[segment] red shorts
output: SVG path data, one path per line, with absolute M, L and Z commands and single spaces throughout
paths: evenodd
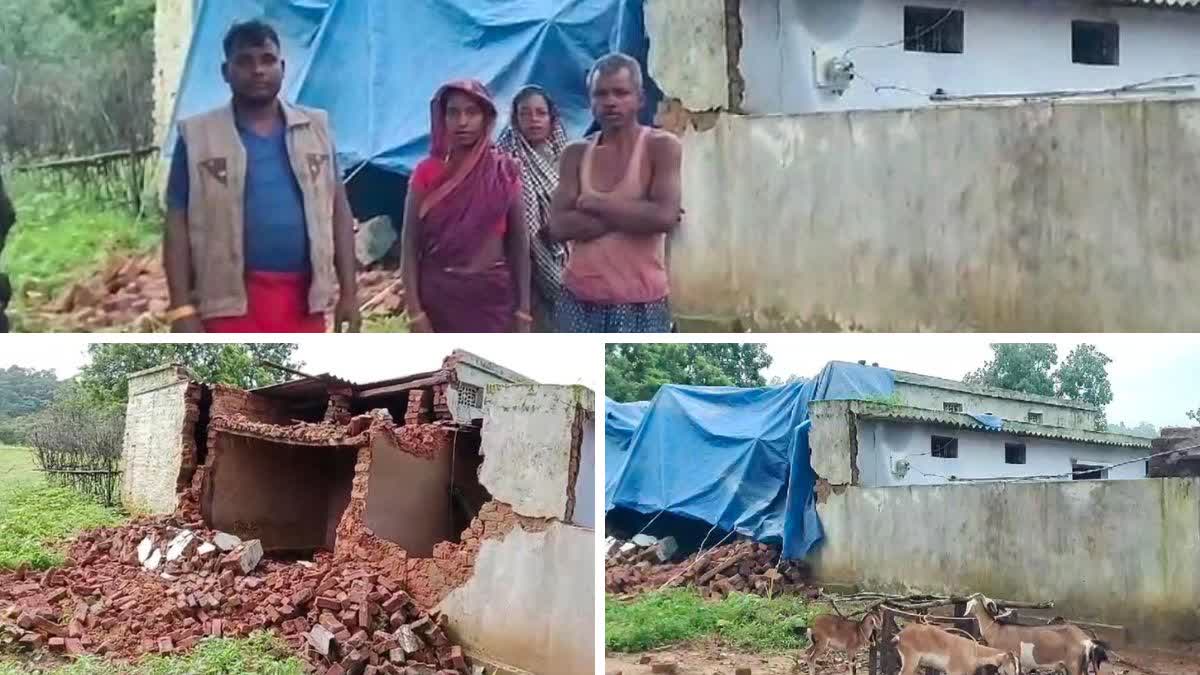
M 247 298 L 247 314 L 239 317 L 217 318 L 203 321 L 207 333 L 324 333 L 327 329 L 324 313 L 308 313 L 309 276 L 302 274 L 267 272 L 247 272 L 245 282 Z

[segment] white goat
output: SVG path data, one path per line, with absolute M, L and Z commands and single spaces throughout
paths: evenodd
M 880 629 L 882 622 L 878 610 L 871 610 L 859 621 L 854 621 L 833 615 L 827 614 L 816 617 L 808 629 L 808 634 L 811 644 L 804 656 L 808 662 L 810 675 L 816 675 L 815 662 L 817 657 L 824 654 L 831 646 L 846 652 L 850 662 L 851 675 L 856 675 L 856 655 L 874 640 L 876 632 Z
M 892 640 L 900 654 L 901 664 L 900 675 L 915 675 L 921 667 L 935 668 L 949 675 L 974 675 L 981 667 L 990 666 L 996 668 L 998 675 L 1021 675 L 1017 658 L 1006 651 L 982 645 L 971 639 L 957 636 L 935 626 L 924 624 L 908 624 Z
M 1094 671 L 1098 673 L 1102 662 L 1107 660 L 1106 645 L 1102 642 L 1094 639 L 1078 627 L 1068 623 L 1061 623 L 1032 627 L 1003 624 L 996 620 L 998 606 L 994 601 L 980 594 L 975 594 L 968 601 L 965 616 L 974 616 L 979 624 L 980 633 L 989 646 L 1005 650 L 1018 658 L 1023 669 L 1054 668 L 1071 675 L 1082 675 Z

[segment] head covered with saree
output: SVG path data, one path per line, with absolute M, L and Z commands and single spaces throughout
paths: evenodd
M 508 213 L 520 197 L 520 173 L 515 161 L 495 148 L 492 137 L 498 113 L 487 89 L 479 81 L 461 80 L 441 86 L 431 102 L 431 157 L 421 164 L 441 167 L 440 175 L 428 186 L 418 206 L 422 234 L 420 248 L 420 295 L 434 329 L 439 332 L 490 332 L 511 330 L 516 302 L 510 268 L 502 260 L 482 270 L 477 268 L 479 254 L 494 247 L 494 237 L 504 237 Z M 483 126 L 473 144 L 464 148 L 463 141 L 471 136 L 471 129 L 451 128 L 451 113 L 473 118 L 477 113 L 475 106 L 483 113 Z
M 486 87 L 476 80 L 460 80 L 445 84 L 436 93 L 431 103 L 431 157 L 447 163 L 446 173 L 419 204 L 419 217 L 433 228 L 427 228 L 427 251 L 451 265 L 463 263 L 498 221 L 502 220 L 518 195 L 520 173 L 514 161 L 496 149 L 492 139 L 497 117 L 497 110 Z M 453 166 L 448 160 L 455 149 L 453 133 L 447 121 L 449 100 L 454 93 L 464 94 L 481 108 L 485 119 L 483 131 L 474 145 Z

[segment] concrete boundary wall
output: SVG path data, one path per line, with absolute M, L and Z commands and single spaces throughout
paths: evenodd
M 1064 332 L 1183 331 L 1200 329 L 1200 305 L 1192 302 L 1200 271 L 1193 263 L 1200 251 L 1200 189 L 1200 101 L 1140 101 L 943 107 L 912 110 L 767 116 L 717 115 L 695 120 L 683 134 L 685 223 L 671 244 L 672 305 L 685 327 L 820 330 L 1060 331 Z
M 854 487 L 831 493 L 817 507 L 827 536 L 813 557 L 815 575 L 823 583 L 850 584 L 881 591 L 947 593 L 982 592 L 990 596 L 1016 600 L 1054 600 L 1056 613 L 1076 620 L 1125 625 L 1135 641 L 1200 640 L 1200 479 L 1169 478 L 1116 481 L 1085 481 L 1029 484 L 995 483 L 968 486 Z

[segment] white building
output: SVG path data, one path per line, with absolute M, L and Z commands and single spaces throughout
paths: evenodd
M 749 113 L 795 113 L 867 109 L 913 108 L 979 97 L 1102 90 L 1149 82 L 1138 94 L 1194 96 L 1192 80 L 1161 80 L 1165 77 L 1200 71 L 1200 1 L 1180 0 L 740 0 L 741 42 L 739 67 L 745 86 L 742 109 Z M 855 77 L 841 94 L 837 80 L 826 75 L 840 63 L 850 63 Z
M 836 485 L 875 487 L 946 484 L 951 482 L 1029 478 L 1050 480 L 1129 479 L 1146 477 L 1150 439 L 1092 430 L 1099 409 L 1086 404 L 896 371 L 894 396 L 886 401 L 818 401 L 811 405 L 812 427 L 810 434 L 813 467 L 818 476 Z M 1000 427 L 996 427 L 985 415 L 999 417 Z

